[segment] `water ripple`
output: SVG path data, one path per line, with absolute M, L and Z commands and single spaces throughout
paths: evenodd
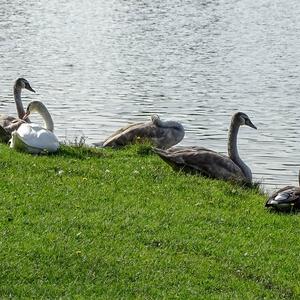
M 12 92 L 13 81 L 20 76 L 26 77 L 37 91 L 37 95 L 24 92 L 24 103 L 34 100 L 41 100 L 49 107 L 55 122 L 56 132 L 61 139 L 73 140 L 77 136 L 85 135 L 89 144 L 101 140 L 119 127 L 131 122 L 149 120 L 151 113 L 159 113 L 163 118 L 180 120 L 186 128 L 186 136 L 181 145 L 201 145 L 226 153 L 227 132 L 231 116 L 236 111 L 246 112 L 258 127 L 257 131 L 246 128 L 240 129 L 239 142 L 240 154 L 251 167 L 256 179 L 261 180 L 268 190 L 289 183 L 296 183 L 300 158 L 299 149 L 300 116 L 297 112 L 300 88 L 299 83 L 300 66 L 299 62 L 300 2 L 296 0 L 284 2 L 278 0 L 254 1 L 202 1 L 190 0 L 184 2 L 177 0 L 143 2 L 139 1 L 86 1 L 72 0 L 63 1 L 29 0 L 24 2 L 5 1 L 1 4 L 0 19 L 1 98 L 0 105 L 1 111 L 11 115 L 15 114 Z

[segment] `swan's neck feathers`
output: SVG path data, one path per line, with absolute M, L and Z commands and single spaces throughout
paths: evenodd
M 53 120 L 48 110 L 44 107 L 42 109 L 42 107 L 38 109 L 37 112 L 41 115 L 44 120 L 45 128 L 50 131 L 53 132 L 54 130 L 54 125 Z
M 184 129 L 183 128 L 183 127 L 179 122 L 173 121 L 163 121 L 157 116 L 152 116 L 152 120 L 153 124 L 159 127 L 168 128 L 172 128 L 180 130 Z
M 239 156 L 237 146 L 237 137 L 240 125 L 236 125 L 233 121 L 230 126 L 229 132 L 228 145 L 228 155 L 232 161 L 238 165 L 247 179 L 251 182 L 252 180 L 252 173 L 250 169 L 242 160 Z
M 21 120 L 25 114 L 25 113 L 21 98 L 21 88 L 16 86 L 14 86 L 14 95 L 16 106 L 17 111 L 18 115 L 18 116 Z

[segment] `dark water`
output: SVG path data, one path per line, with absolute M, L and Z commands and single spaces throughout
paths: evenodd
M 58 0 L 24 1 L 7 0 L 0 3 L 0 112 L 15 114 L 12 92 L 12 86 L 15 79 L 22 76 L 29 80 L 37 94 L 24 93 L 24 103 L 34 100 L 41 100 L 46 104 L 54 118 L 57 134 L 61 140 L 70 140 L 84 135 L 89 143 L 100 141 L 116 129 L 130 121 L 148 120 L 152 113 L 159 113 L 163 118 L 180 120 L 186 128 L 186 136 L 181 145 L 202 145 L 222 152 L 226 151 L 227 130 L 232 114 L 237 111 L 246 112 L 259 129 L 242 128 L 239 137 L 240 155 L 252 169 L 256 179 L 262 181 L 269 190 L 281 185 L 297 183 L 297 175 L 300 164 L 300 112 L 297 108 L 300 98 L 300 1 L 261 0 L 257 1 L 245 0 L 203 1 L 199 0 L 181 1 L 172 0 L 160 1 L 98 1 Z

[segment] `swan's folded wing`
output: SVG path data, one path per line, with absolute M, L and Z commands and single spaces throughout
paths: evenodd
M 140 123 L 132 124 L 120 129 L 113 134 L 102 143 L 104 144 L 98 143 L 94 144 L 97 146 L 110 147 L 118 147 L 123 146 L 134 143 L 140 140 L 143 141 L 148 141 L 160 148 L 168 148 L 180 142 L 184 136 L 184 131 L 183 127 L 175 122 L 170 122 L 165 126 L 157 126 L 157 124 L 152 122 Z
M 35 124 L 29 124 L 25 123 L 20 126 L 17 132 L 19 134 L 15 136 L 15 139 L 21 139 L 23 142 L 18 144 L 23 144 L 28 147 L 23 147 L 25 151 L 33 152 L 27 149 L 40 149 L 40 151 L 55 152 L 59 147 L 59 142 L 57 138 L 54 133 Z M 38 153 L 35 150 L 34 153 Z
M 291 186 L 287 186 L 275 192 L 270 196 L 265 205 L 267 207 L 274 207 L 279 209 L 283 209 L 288 208 L 295 205 L 297 209 L 300 204 L 300 189 L 299 187 Z
M 32 138 L 36 138 L 37 136 L 37 128 L 39 128 L 38 126 L 32 123 L 31 124 L 25 123 L 19 127 L 17 131 L 18 131 L 19 136 L 23 138 L 27 138 L 31 137 Z
M 153 142 L 153 144 L 157 147 L 161 149 L 168 149 L 173 146 L 179 143 L 183 138 L 185 134 L 185 132 L 182 126 L 180 127 L 182 128 L 176 127 L 172 127 L 154 126 L 156 127 L 151 127 L 153 133 L 151 138 Z
M 225 156 L 214 151 L 199 147 L 198 149 L 188 148 L 184 149 L 180 149 L 177 151 L 165 151 L 157 149 L 155 151 L 160 157 L 174 168 L 174 169 L 197 173 L 206 176 L 220 179 L 244 181 L 245 178 L 241 170 L 232 160 Z
M 195 151 L 206 151 L 215 152 L 215 151 L 208 149 L 204 147 L 198 146 L 175 146 L 170 148 L 166 150 L 163 150 L 168 153 L 177 153 L 177 154 L 186 152 Z M 159 149 L 153 149 L 156 150 L 161 150 Z
M 149 123 L 138 123 L 129 125 L 126 127 L 120 129 L 103 142 L 103 147 L 118 147 L 127 145 L 133 143 L 138 139 L 152 138 L 154 134 L 155 126 L 151 124 L 153 123 L 147 122 Z
M 16 120 L 18 120 L 14 117 L 1 114 L 0 117 L 0 126 L 4 127 L 5 129 L 5 127 L 10 125 L 10 124 Z
M 37 135 L 38 139 L 38 142 L 36 143 L 36 147 L 39 147 L 44 149 L 49 152 L 55 152 L 59 147 L 59 142 L 55 134 L 48 130 L 44 129 L 40 130 L 39 130 Z

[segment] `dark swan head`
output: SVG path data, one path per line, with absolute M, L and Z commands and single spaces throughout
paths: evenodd
M 159 127 L 168 128 L 176 130 L 183 131 L 184 133 L 184 129 L 180 122 L 174 121 L 165 121 L 161 120 L 159 116 L 157 114 L 153 114 L 151 117 L 152 123 L 157 126 Z
M 237 113 L 233 115 L 232 123 L 233 122 L 235 124 L 240 126 L 245 125 L 250 127 L 254 129 L 257 129 L 257 127 L 252 123 L 250 119 L 245 113 L 241 112 L 237 112 Z
M 160 117 L 159 118 L 158 114 L 153 114 L 152 116 L 151 114 L 151 119 L 152 123 L 159 126 L 161 122 Z
M 14 88 L 21 89 L 26 89 L 30 91 L 35 93 L 35 90 L 33 89 L 32 88 L 27 80 L 23 78 L 18 78 L 15 83 Z

